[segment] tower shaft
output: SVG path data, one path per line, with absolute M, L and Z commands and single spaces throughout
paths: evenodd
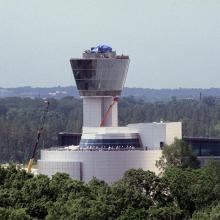
M 86 127 L 99 127 L 102 121 L 103 121 L 103 125 L 101 126 L 108 127 L 117 127 L 118 125 L 118 104 L 116 101 L 112 106 L 113 98 L 111 97 L 83 97 L 83 126 Z M 102 119 L 106 116 L 105 120 Z M 108 108 L 111 106 L 111 109 Z M 108 115 L 105 114 L 108 113 Z

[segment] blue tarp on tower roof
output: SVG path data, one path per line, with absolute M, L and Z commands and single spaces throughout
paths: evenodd
M 112 52 L 112 48 L 110 46 L 106 45 L 100 45 L 96 47 L 92 47 L 91 50 L 92 53 L 101 53 Z

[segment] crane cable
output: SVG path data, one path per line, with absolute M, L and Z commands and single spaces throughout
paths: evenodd
M 33 161 L 34 161 L 37 148 L 42 132 L 43 131 L 46 118 L 46 116 L 48 112 L 49 108 L 49 103 L 50 105 L 49 101 L 44 101 L 46 104 L 46 106 L 44 110 L 43 117 L 42 115 L 40 126 L 37 131 L 37 137 L 33 150 L 32 155 L 29 161 L 27 168 L 27 172 L 30 173 L 31 173 L 32 169 Z

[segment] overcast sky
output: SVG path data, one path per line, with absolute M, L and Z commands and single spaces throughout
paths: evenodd
M 99 44 L 106 44 L 111 46 L 120 54 L 129 54 L 131 61 L 126 86 L 133 87 L 156 88 L 163 88 L 194 87 L 199 88 L 220 87 L 220 0 L 112 0 L 108 1 L 98 0 L 0 0 L 0 87 L 35 86 L 45 87 L 71 85 L 75 84 L 73 79 L 69 61 L 70 57 L 80 57 L 83 51 Z

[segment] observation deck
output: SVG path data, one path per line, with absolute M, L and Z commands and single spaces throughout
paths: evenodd
M 118 56 L 115 51 L 109 50 L 99 50 L 95 51 L 91 49 L 92 50 L 87 50 L 83 53 L 82 58 L 74 58 L 70 59 L 70 61 L 77 88 L 79 91 L 80 96 L 120 96 L 126 79 L 126 78 L 130 61 L 128 56 L 123 56 L 125 55 Z

